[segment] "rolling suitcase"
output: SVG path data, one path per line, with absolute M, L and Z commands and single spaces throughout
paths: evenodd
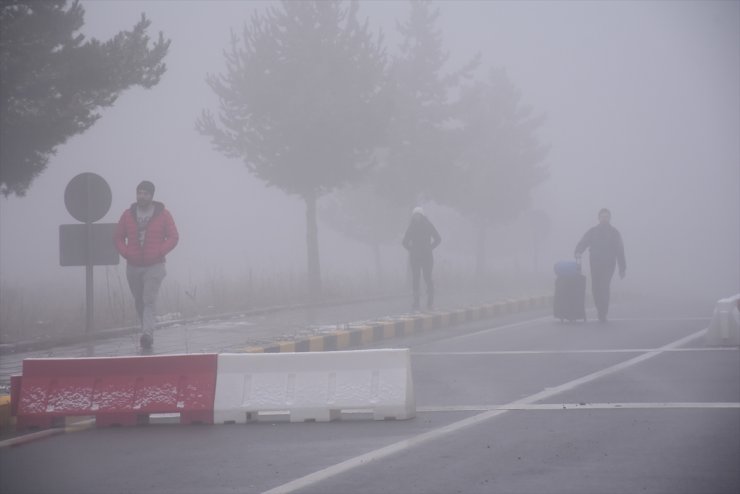
M 580 263 L 576 261 L 561 261 L 555 264 L 555 271 L 556 275 L 553 307 L 554 317 L 561 320 L 561 322 L 566 320 L 571 321 L 582 320 L 586 322 L 585 303 L 586 278 L 581 272 Z

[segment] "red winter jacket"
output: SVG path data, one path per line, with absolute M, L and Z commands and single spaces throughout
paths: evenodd
M 154 212 L 147 226 L 145 240 L 143 246 L 139 244 L 136 217 L 136 202 L 123 213 L 116 227 L 114 238 L 116 249 L 131 265 L 140 266 L 148 266 L 166 261 L 165 257 L 178 243 L 179 235 L 172 216 L 165 208 L 163 203 L 154 201 Z

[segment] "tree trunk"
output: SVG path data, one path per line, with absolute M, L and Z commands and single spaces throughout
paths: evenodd
M 485 278 L 486 264 L 486 255 L 487 233 L 487 227 L 485 223 L 481 221 L 477 225 L 476 264 L 476 274 L 481 279 Z
M 382 289 L 383 282 L 382 281 L 383 276 L 382 273 L 382 266 L 380 252 L 380 245 L 377 243 L 373 243 L 372 247 L 374 259 L 376 276 L 377 284 L 377 288 Z
M 536 232 L 533 236 L 533 272 L 536 276 L 539 272 L 539 237 Z
M 317 199 L 314 192 L 312 191 L 304 196 L 306 204 L 306 218 L 307 232 L 306 236 L 307 244 L 308 291 L 310 300 L 318 300 L 321 296 L 321 281 L 319 256 L 318 233 L 316 207 Z

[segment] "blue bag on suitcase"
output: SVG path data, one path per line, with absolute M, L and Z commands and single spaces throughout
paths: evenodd
M 555 274 L 558 276 L 573 276 L 577 275 L 581 273 L 581 268 L 580 263 L 574 260 L 562 260 L 555 263 L 554 268 Z

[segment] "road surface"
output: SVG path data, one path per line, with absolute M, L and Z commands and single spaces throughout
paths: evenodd
M 52 436 L 11 448 L 0 448 L 0 490 L 4 493 L 299 493 L 303 494 L 420 493 L 687 493 L 740 493 L 740 356 L 738 347 L 707 347 L 703 336 L 713 307 L 675 306 L 635 299 L 613 307 L 610 323 L 559 323 L 546 311 L 514 315 L 382 342 L 377 347 L 410 348 L 418 416 L 406 421 L 349 420 L 324 423 L 267 422 L 204 426 L 164 424 L 125 428 L 89 429 Z

